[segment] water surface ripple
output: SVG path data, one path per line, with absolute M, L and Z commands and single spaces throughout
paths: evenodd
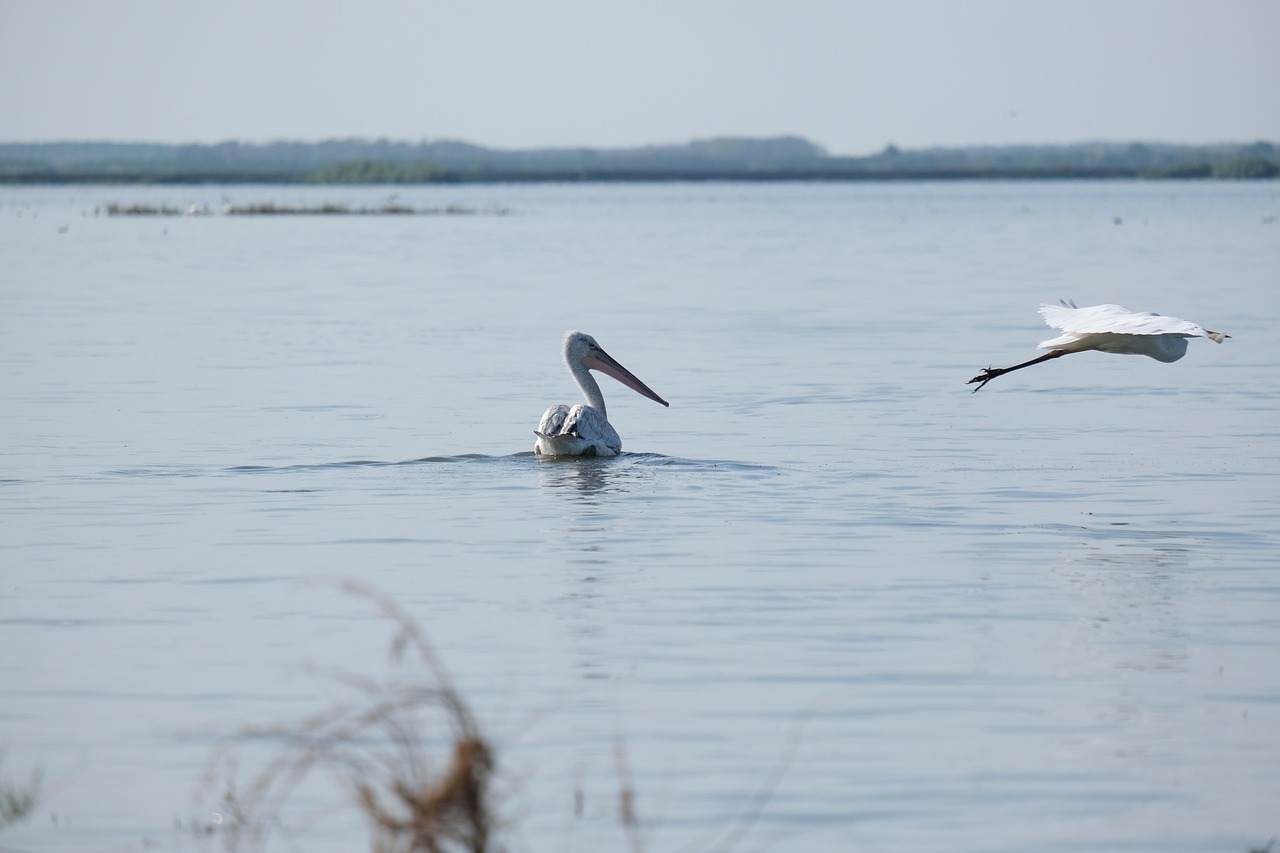
M 105 218 L 93 212 L 108 203 L 248 203 L 377 205 L 384 191 L 365 187 L 73 187 L 0 189 L 0 406 L 0 780 L 14 784 L 43 767 L 45 798 L 32 819 L 4 831 L 0 848 L 48 851 L 210 849 L 192 828 L 213 819 L 199 788 L 220 748 L 234 753 L 242 783 L 275 754 L 272 740 L 239 735 L 248 727 L 305 719 L 334 699 L 333 670 L 374 678 L 386 673 L 393 628 L 367 602 L 335 590 L 332 579 L 355 579 L 383 591 L 416 618 L 497 748 L 507 849 L 594 851 L 628 846 L 617 812 L 623 756 L 646 849 L 706 849 L 743 831 L 742 850 L 1240 851 L 1264 846 L 1280 827 L 1280 360 L 1273 345 L 1280 195 L 1269 182 L 398 187 L 406 205 L 503 205 L 508 217 Z M 1222 347 L 1196 340 L 1180 363 L 1086 353 L 1000 378 L 975 395 L 964 382 L 984 365 L 1023 361 L 1046 336 L 1035 307 L 1061 297 L 1175 314 L 1233 334 Z M 532 455 L 533 429 L 547 404 L 577 401 L 557 348 L 566 328 L 583 328 L 672 403 L 665 410 L 604 379 L 609 412 L 629 451 L 617 459 L 549 460 Z M 284 846 L 317 851 L 364 849 L 367 830 L 330 779 L 313 779 L 284 813 Z

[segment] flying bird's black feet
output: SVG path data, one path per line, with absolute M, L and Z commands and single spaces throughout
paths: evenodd
M 974 389 L 974 393 L 982 388 L 989 381 L 1004 374 L 1066 355 L 1070 350 L 1054 350 L 1046 354 L 1032 360 L 1006 368 L 985 368 L 982 373 L 970 380 L 965 384 L 981 383 Z
M 988 382 L 1006 372 L 1006 369 L 997 369 L 989 367 L 984 369 L 982 373 L 969 380 L 966 384 L 980 383 L 977 388 L 973 389 L 974 394 L 978 391 Z

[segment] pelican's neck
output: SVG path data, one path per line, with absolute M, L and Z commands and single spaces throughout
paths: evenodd
M 606 407 L 602 393 L 598 383 L 590 371 L 581 361 L 576 359 L 568 363 L 570 370 L 587 401 L 588 405 L 596 409 L 607 419 Z

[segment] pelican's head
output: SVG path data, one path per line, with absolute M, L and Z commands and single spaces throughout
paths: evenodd
M 570 331 L 566 333 L 564 344 L 564 359 L 572 371 L 577 365 L 606 374 L 640 394 L 665 406 L 669 404 L 601 348 L 597 342 L 591 335 L 578 331 Z
M 567 331 L 564 337 L 564 359 L 571 366 L 576 362 L 582 362 L 589 353 L 593 350 L 599 351 L 600 347 L 594 337 L 584 332 L 578 331 Z

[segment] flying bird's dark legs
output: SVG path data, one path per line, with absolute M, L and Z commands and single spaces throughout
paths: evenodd
M 1068 354 L 1070 350 L 1054 350 L 1047 354 L 1029 361 L 1006 368 L 985 368 L 982 373 L 970 380 L 966 384 L 980 383 L 974 390 L 974 394 L 991 380 L 1006 373 L 1033 365 Z

